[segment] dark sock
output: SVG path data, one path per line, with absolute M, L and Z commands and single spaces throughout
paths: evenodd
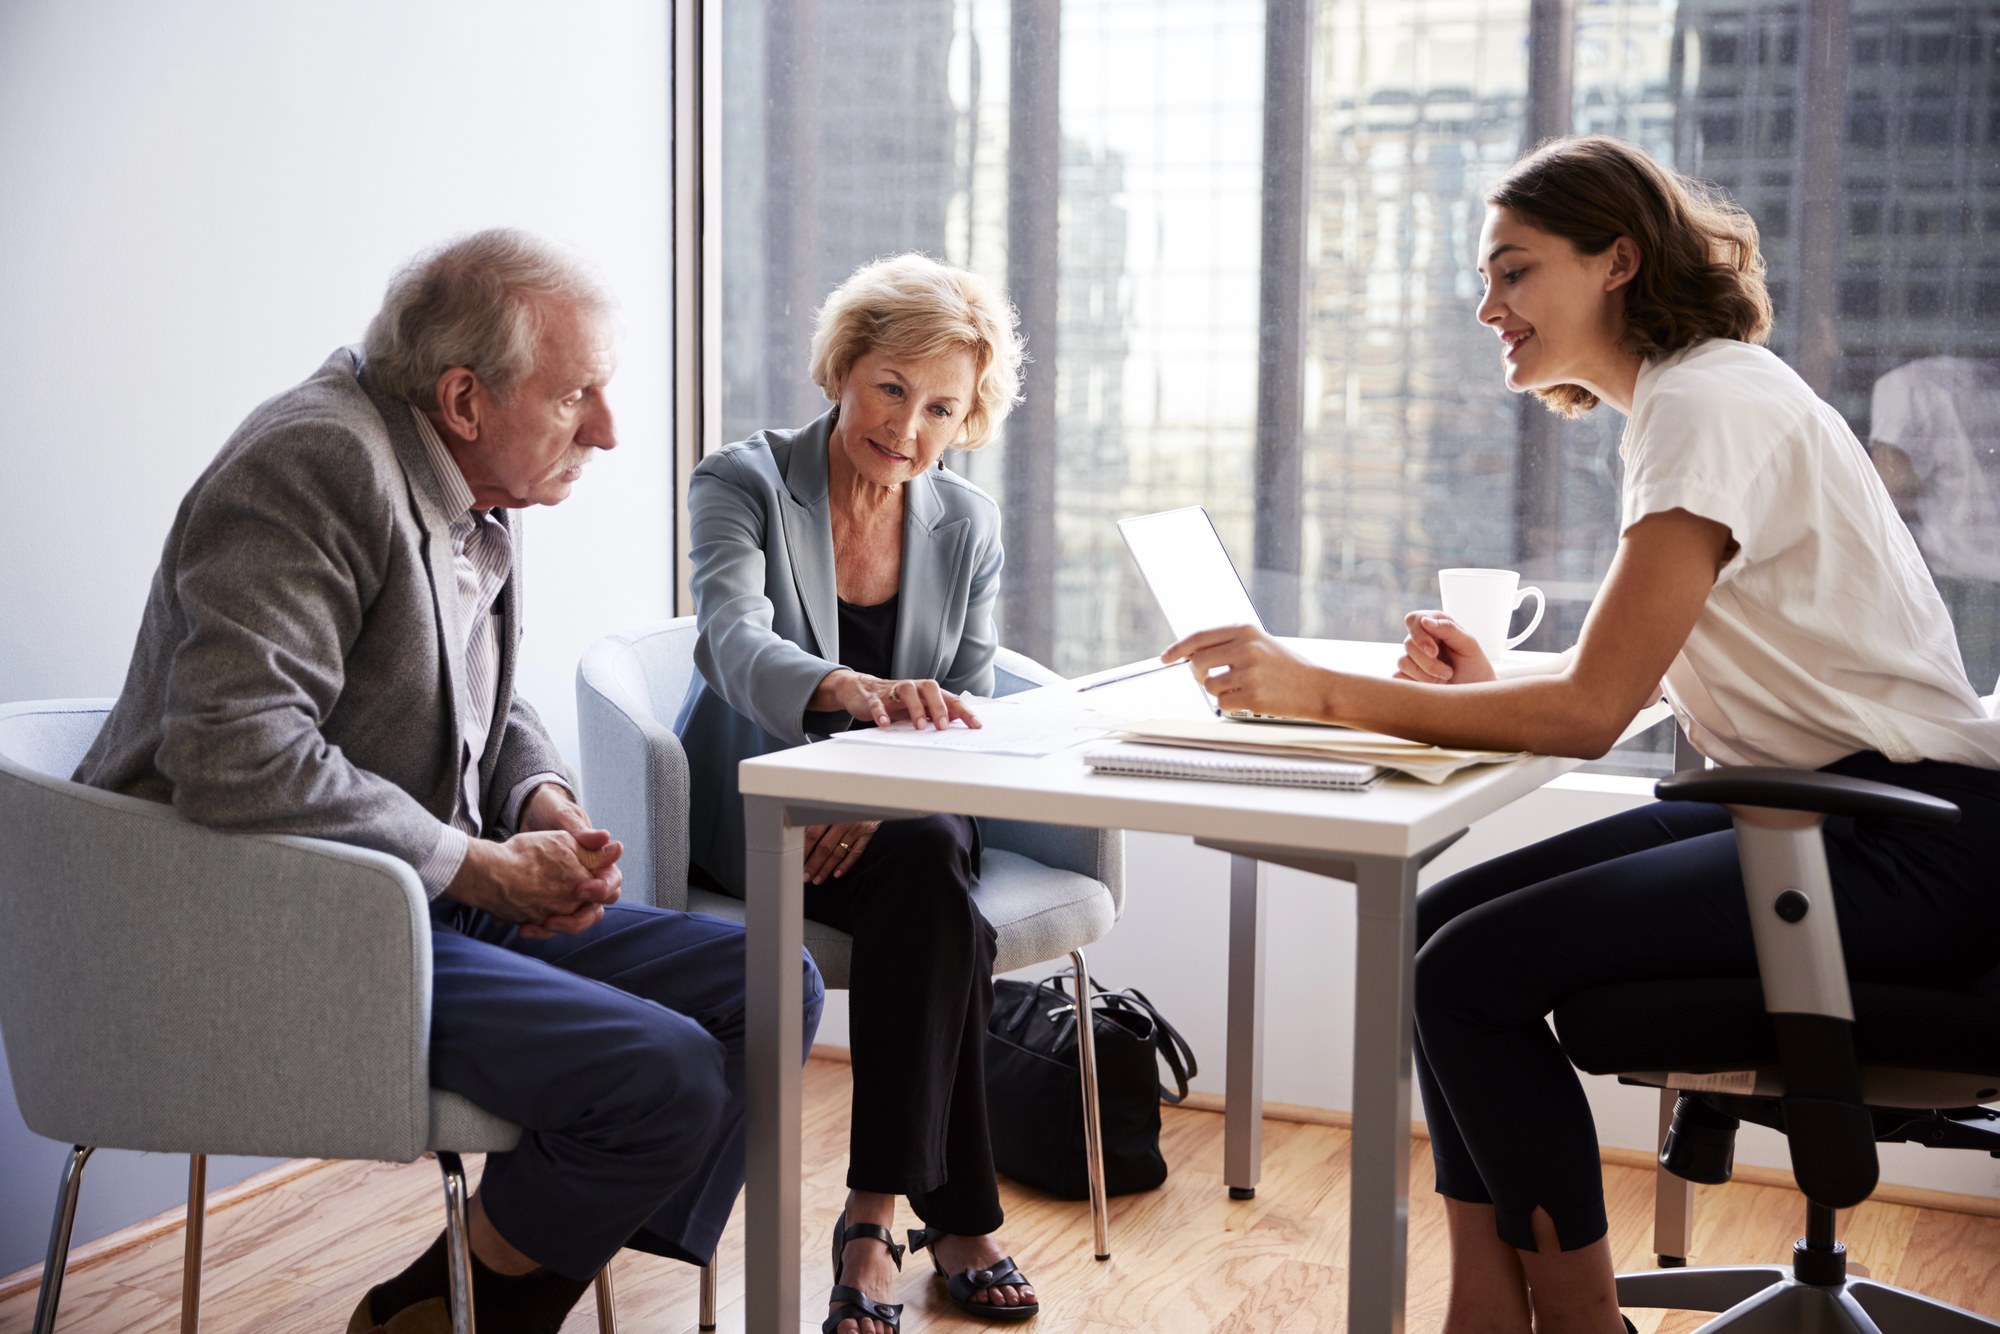
M 558 1334 L 564 1320 L 593 1280 L 573 1280 L 541 1266 L 520 1276 L 503 1275 L 487 1268 L 473 1256 L 474 1310 L 482 1334 Z
M 398 1275 L 374 1287 L 369 1294 L 370 1315 L 378 1325 L 386 1323 L 396 1313 L 432 1297 L 449 1296 L 449 1274 L 446 1235 L 441 1233 L 430 1248 Z
M 486 1267 L 475 1254 L 472 1258 L 474 1310 L 483 1334 L 557 1334 L 564 1320 L 592 1281 L 571 1279 L 542 1267 L 518 1276 L 503 1275 Z M 430 1248 L 401 1273 L 370 1291 L 370 1314 L 379 1325 L 407 1307 L 435 1297 L 448 1297 L 450 1288 L 447 1240 L 442 1232 Z

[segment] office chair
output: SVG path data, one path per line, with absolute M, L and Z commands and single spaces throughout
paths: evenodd
M 11 923 L 0 935 L 0 1021 L 17 1101 L 29 1130 L 74 1146 L 64 1161 L 33 1334 L 54 1334 L 84 1164 L 99 1146 L 191 1155 L 182 1306 L 182 1334 L 197 1330 L 208 1154 L 408 1161 L 434 1153 L 444 1175 L 456 1334 L 473 1334 L 466 1183 L 460 1155 L 512 1150 L 520 1128 L 428 1083 L 431 948 L 428 898 L 413 869 L 397 857 L 313 838 L 224 834 L 184 820 L 171 807 L 67 781 L 99 731 L 113 700 L 79 698 L 0 705 L 0 907 Z M 595 1282 L 600 1332 L 616 1331 L 609 1268 Z M 704 1269 L 702 1324 L 713 1327 L 714 1271 Z
M 1889 785 L 1810 771 L 1739 767 L 1678 772 L 1655 786 L 1660 799 L 1724 803 L 1734 814 L 1760 979 L 1684 979 L 1621 983 L 1580 992 L 1557 1007 L 1554 1018 L 1563 1050 L 1580 1069 L 1678 1093 L 1660 1164 L 1680 1178 L 1714 1184 L 1730 1179 L 1735 1128 L 1744 1119 L 1787 1134 L 1796 1180 L 1807 1201 L 1807 1234 L 1795 1243 L 1792 1264 L 1669 1268 L 1617 1276 L 1620 1305 L 1721 1312 L 1702 1332 L 1806 1330 L 1941 1334 L 2000 1331 L 2000 1323 L 1847 1271 L 1845 1249 L 1835 1236 L 1835 1211 L 1865 1200 L 1877 1182 L 1876 1141 L 1907 1141 L 2000 1154 L 2000 1116 L 1980 1105 L 2000 1101 L 2000 996 L 1848 981 L 1820 830 L 1827 816 L 1885 816 L 1938 823 L 1955 823 L 1960 811 L 1949 802 Z
M 625 841 L 623 894 L 661 907 L 697 911 L 742 923 L 747 907 L 738 899 L 688 886 L 688 772 L 684 750 L 671 728 L 694 677 L 695 617 L 682 617 L 609 636 L 591 647 L 580 662 L 576 683 L 584 784 L 593 816 Z M 1084 950 L 1111 930 L 1123 907 L 1123 833 L 982 818 L 982 870 L 973 898 L 998 936 L 995 972 L 1006 972 L 1069 955 L 1077 996 L 1090 994 Z M 1094 1052 L 1086 1037 L 1091 1025 L 1077 1025 L 1095 1258 L 1108 1261 L 1108 1209 L 1104 1187 Z M 828 989 L 848 986 L 853 937 L 808 918 L 803 938 Z M 996 660 L 996 697 L 1064 680 L 1025 656 L 1001 647 Z

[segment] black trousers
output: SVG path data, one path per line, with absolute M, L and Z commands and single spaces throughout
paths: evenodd
M 1608 1231 L 1594 1127 L 1584 1091 L 1544 1018 L 1567 996 L 1598 985 L 1651 978 L 1755 977 L 1756 960 L 1730 816 L 1721 806 L 1662 802 L 1585 826 L 1445 879 L 1419 895 L 1416 971 L 1417 1075 L 1429 1124 L 1438 1191 L 1450 1199 L 1494 1205 L 1500 1238 L 1521 1250 L 1536 1250 L 1530 1220 L 1537 1206 L 1548 1210 L 1563 1250 L 1589 1245 Z M 1865 751 L 1824 770 L 1929 792 L 1960 804 L 1964 819 L 1948 828 L 1891 820 L 1830 819 L 1825 839 L 1847 968 L 1856 980 L 1987 990 L 2000 982 L 2000 773 L 1934 762 L 1898 765 Z
M 882 824 L 853 868 L 840 878 L 805 887 L 805 915 L 854 936 L 849 1002 L 854 1091 L 848 1184 L 851 1189 L 906 1196 L 924 1223 L 956 1235 L 975 1236 L 998 1230 L 1003 1220 L 988 1129 L 984 1060 L 997 936 L 972 902 L 977 836 L 968 817 L 940 815 Z

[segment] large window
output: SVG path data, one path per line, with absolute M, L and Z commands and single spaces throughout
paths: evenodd
M 2000 666 L 2000 11 L 1970 5 L 1916 10 L 1871 0 L 1070 0 L 746 0 L 721 12 L 722 439 L 805 422 L 825 408 L 803 372 L 812 314 L 829 289 L 869 258 L 913 248 L 983 271 L 1007 285 L 1029 338 L 1028 400 L 989 449 L 949 460 L 1003 503 L 1009 541 L 1002 639 L 1071 675 L 1156 653 L 1167 634 L 1116 536 L 1115 518 L 1184 504 L 1207 505 L 1272 627 L 1312 635 L 1395 637 L 1403 610 L 1434 604 L 1439 566 L 1507 565 L 1548 591 L 1551 609 L 1534 647 L 1572 643 L 1617 541 L 1620 418 L 1607 407 L 1568 424 L 1503 389 L 1494 338 L 1476 325 L 1474 254 L 1484 191 L 1526 145 L 1568 131 L 1614 134 L 1731 193 L 1760 222 L 1779 316 L 1772 343 L 1869 441 L 1958 619 L 1969 671 L 1985 690 Z M 1666 765 L 1657 736 L 1611 762 L 1640 772 Z

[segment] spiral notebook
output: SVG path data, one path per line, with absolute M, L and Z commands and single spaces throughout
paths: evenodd
M 1196 749 L 1122 742 L 1088 750 L 1083 759 L 1095 772 L 1125 776 L 1157 777 L 1358 791 L 1372 787 L 1384 775 L 1383 767 L 1366 763 Z

